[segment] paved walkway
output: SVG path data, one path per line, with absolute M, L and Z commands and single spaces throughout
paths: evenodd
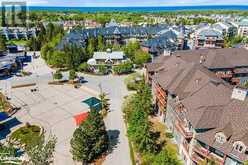
M 128 95 L 128 91 L 127 91 L 123 81 L 125 77 L 123 76 L 99 76 L 83 75 L 88 82 L 83 85 L 80 89 L 75 89 L 71 86 L 67 85 L 59 86 L 51 86 L 46 83 L 52 79 L 51 74 L 52 70 L 45 65 L 44 61 L 40 59 L 36 59 L 25 67 L 25 70 L 33 72 L 32 76 L 24 77 L 13 77 L 9 79 L 0 81 L 0 87 L 3 88 L 10 85 L 18 85 L 28 83 L 37 83 L 39 91 L 33 93 L 29 91 L 32 87 L 12 89 L 8 92 L 11 95 L 12 101 L 16 106 L 19 106 L 23 108 L 14 116 L 23 123 L 28 122 L 43 126 L 46 131 L 47 137 L 50 133 L 55 134 L 58 139 L 55 155 L 55 165 L 66 165 L 81 164 L 73 162 L 70 150 L 70 140 L 76 127 L 76 125 L 73 116 L 88 110 L 88 106 L 80 102 L 92 96 L 97 96 L 100 90 L 99 85 L 105 93 L 107 92 L 110 99 L 110 107 L 111 111 L 105 120 L 105 122 L 109 135 L 111 135 L 111 146 L 112 152 L 108 155 L 104 164 L 107 165 L 112 165 L 116 164 L 121 165 L 131 165 L 127 136 L 123 119 L 123 114 L 121 110 L 122 102 L 124 96 Z
M 111 147 L 113 150 L 107 157 L 104 163 L 102 164 L 107 165 L 111 165 L 115 164 L 122 165 L 131 165 L 131 161 L 129 152 L 128 139 L 126 135 L 126 130 L 124 122 L 123 115 L 121 108 L 124 96 L 128 96 L 128 92 L 125 86 L 124 82 L 125 76 L 111 76 L 113 75 L 105 76 L 94 76 L 84 75 L 84 76 L 88 82 L 84 85 L 86 86 L 97 91 L 100 91 L 100 86 L 102 89 L 102 91 L 107 93 L 110 100 L 110 112 L 105 120 L 105 123 L 109 134 L 113 137 L 111 141 Z

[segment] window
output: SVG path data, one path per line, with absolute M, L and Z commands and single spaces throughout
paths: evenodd
M 216 134 L 215 138 L 218 143 L 222 144 L 226 142 L 226 138 L 225 135 L 221 132 L 220 132 Z
M 234 145 L 234 149 L 239 152 L 241 153 L 245 151 L 245 147 L 243 143 L 241 142 L 236 142 Z
M 225 142 L 225 138 L 222 136 L 218 135 L 216 138 L 216 141 L 222 144 Z

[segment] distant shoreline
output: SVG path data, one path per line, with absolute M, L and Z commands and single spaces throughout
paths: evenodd
M 170 11 L 168 12 L 179 11 L 200 11 L 205 10 L 203 11 L 212 10 L 231 10 L 244 11 L 248 11 L 248 5 L 243 5 L 245 6 L 240 5 L 234 6 L 224 5 L 221 5 L 217 6 L 178 6 L 158 7 L 66 7 L 46 6 L 29 6 L 29 10 L 32 11 L 38 10 L 41 11 L 71 11 L 90 12 L 105 12 L 110 11 L 137 12 L 163 12 Z

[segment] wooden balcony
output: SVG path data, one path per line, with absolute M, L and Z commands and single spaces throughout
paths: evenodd
M 205 148 L 198 145 L 196 145 L 192 148 L 194 149 L 192 150 L 198 153 L 207 158 L 209 153 L 208 149 Z
M 176 121 L 176 127 L 178 131 L 182 133 L 182 134 L 186 139 L 194 137 L 193 136 L 193 132 L 188 130 L 188 128 L 186 128 L 183 124 L 183 123 Z
M 216 161 L 218 164 L 223 165 L 225 160 L 223 160 L 225 159 L 219 156 L 214 153 L 210 152 L 209 154 L 209 158 L 211 158 L 211 159 Z
M 231 82 L 232 80 L 232 84 L 233 83 L 239 84 L 240 82 L 240 78 L 232 78 Z
M 207 149 L 198 145 L 197 145 L 193 147 L 193 151 L 201 155 L 209 160 L 209 159 L 214 160 L 217 164 L 222 165 L 224 164 L 225 160 L 225 159 L 219 156 L 212 152 L 211 152 Z
M 165 99 L 167 99 L 166 92 L 158 85 L 155 86 L 156 94 L 158 95 Z
M 204 162 L 204 159 L 203 159 L 198 155 L 195 153 L 193 153 L 191 157 L 192 161 L 193 161 L 198 164 L 200 164 Z
M 233 76 L 233 74 L 231 73 L 218 72 L 216 73 L 217 77 L 222 78 L 232 78 Z

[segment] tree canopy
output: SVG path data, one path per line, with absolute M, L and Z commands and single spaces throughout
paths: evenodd
M 49 165 L 53 163 L 53 154 L 55 150 L 55 146 L 57 141 L 57 138 L 54 136 L 50 136 L 46 143 L 44 138 L 36 146 L 32 147 L 27 150 L 27 153 L 29 157 L 29 164 L 34 165 Z
M 78 161 L 85 162 L 91 162 L 97 158 L 102 154 L 107 151 L 109 140 L 108 142 L 108 137 L 105 125 L 102 117 L 95 109 L 91 109 L 89 113 L 88 117 L 75 131 L 71 140 L 71 152 L 73 156 L 73 159 Z

